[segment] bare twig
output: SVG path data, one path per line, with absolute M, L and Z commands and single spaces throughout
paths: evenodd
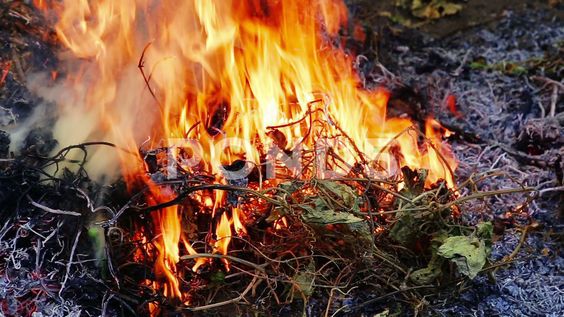
M 217 254 L 203 253 L 198 254 L 188 255 L 182 256 L 181 255 L 180 260 L 186 260 L 202 258 L 210 258 L 225 259 L 242 264 L 248 266 L 252 267 L 257 270 L 263 272 L 265 272 L 265 268 L 266 264 L 260 265 L 253 263 L 243 259 L 227 255 Z
M 237 303 L 244 299 L 248 292 L 252 289 L 259 279 L 255 276 L 242 293 L 237 297 L 230 300 L 225 301 L 212 304 L 198 307 L 185 307 L 184 310 L 193 311 L 191 312 L 202 311 L 212 309 L 231 304 Z
M 64 290 L 70 274 L 70 270 L 72 265 L 74 256 L 79 239 L 82 232 L 80 229 L 79 229 L 74 241 L 69 258 L 69 259 L 66 265 L 66 272 L 59 291 L 59 296 L 62 300 L 62 294 Z
M 44 211 L 54 214 L 64 215 L 75 216 L 81 216 L 81 214 L 77 212 L 71 211 L 66 211 L 57 209 L 53 209 L 46 206 L 40 204 L 34 201 L 28 196 L 28 198 L 32 205 Z
M 161 104 L 152 88 L 150 84 L 150 80 L 146 75 L 144 70 L 145 60 L 145 56 L 147 49 L 151 46 L 152 42 L 149 42 L 144 48 L 138 63 L 138 67 L 141 73 L 147 87 L 151 95 L 160 107 Z

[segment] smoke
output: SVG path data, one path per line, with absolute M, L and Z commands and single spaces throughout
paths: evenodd
M 64 80 L 49 86 L 48 74 L 36 74 L 31 76 L 28 83 L 28 87 L 31 92 L 44 99 L 45 103 L 38 106 L 31 117 L 18 127 L 18 131 L 13 135 L 14 143 L 21 145 L 20 141 L 32 127 L 44 123 L 46 119 L 53 123 L 51 127 L 53 136 L 58 141 L 58 146 L 54 152 L 71 145 L 76 145 L 87 142 L 109 142 L 115 144 L 117 148 L 102 146 L 91 146 L 87 148 L 88 155 L 85 167 L 91 177 L 97 180 L 106 179 L 110 181 L 120 174 L 120 157 L 128 155 L 126 151 L 135 151 L 131 144 L 139 144 L 149 136 L 155 115 L 155 109 L 150 109 L 147 101 L 151 96 L 143 89 L 144 85 L 138 70 L 132 66 L 122 69 L 117 80 L 109 85 L 112 89 L 107 90 L 108 96 L 101 96 L 97 102 L 90 87 L 96 85 L 96 78 L 99 74 L 94 65 L 82 62 L 80 66 L 89 69 L 82 77 L 71 80 Z M 80 160 L 83 156 L 82 151 L 72 151 L 66 159 L 73 160 Z M 71 67 L 75 67 L 75 61 L 68 61 Z M 53 104 L 57 106 L 48 108 L 47 104 Z M 71 170 L 74 165 L 67 165 Z
M 35 106 L 32 111 L 31 114 L 24 119 L 20 121 L 18 116 L 12 113 L 11 108 L 8 116 L 11 124 L 6 128 L 10 135 L 10 145 L 9 152 L 18 153 L 24 145 L 27 138 L 30 134 L 31 131 L 38 129 L 49 129 L 49 123 L 54 121 L 54 119 L 49 113 L 49 104 L 41 103 Z
M 43 100 L 35 109 L 32 115 L 23 122 L 19 122 L 12 132 L 12 150 L 17 150 L 32 129 L 42 126 L 50 129 L 58 145 L 51 153 L 55 153 L 63 148 L 88 142 L 111 142 L 117 147 L 99 146 L 88 146 L 85 168 L 91 178 L 98 181 L 111 182 L 126 169 L 138 168 L 139 157 L 131 154 L 137 152 L 137 145 L 152 136 L 151 131 L 160 115 L 158 105 L 152 97 L 138 68 L 138 61 L 148 40 L 141 31 L 143 15 L 135 11 L 142 11 L 143 7 L 137 7 L 134 2 L 127 0 L 130 6 L 126 10 L 112 1 L 90 2 L 63 1 L 62 6 L 45 12 L 46 17 L 56 16 L 52 23 L 61 43 L 58 55 L 58 78 L 55 82 L 48 73 L 37 73 L 29 75 L 26 84 L 30 92 Z M 84 153 L 78 150 L 69 152 L 66 160 L 83 160 Z M 72 170 L 77 168 L 76 164 L 63 165 Z M 132 12 L 130 16 L 125 16 L 122 12 Z M 107 12 L 96 12 L 96 10 L 107 10 Z

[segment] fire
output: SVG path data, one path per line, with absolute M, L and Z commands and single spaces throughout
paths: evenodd
M 0 62 L 0 87 L 3 86 L 4 83 L 9 73 L 11 66 L 11 62 L 5 62 L 7 63 Z
M 278 230 L 282 229 L 283 228 L 287 227 L 287 219 L 285 217 L 281 217 L 281 218 L 275 221 L 274 224 L 274 228 Z
M 215 251 L 220 253 L 227 256 L 228 251 L 228 247 L 231 240 L 231 235 L 232 235 L 230 222 L 228 218 L 226 213 L 223 213 L 219 222 L 217 226 L 216 233 L 216 242 L 214 247 Z M 228 261 L 224 259 L 224 262 L 228 271 L 229 269 L 229 265 Z
M 155 274 L 160 277 L 167 277 L 163 282 L 163 295 L 173 298 L 183 298 L 179 286 L 179 282 L 175 275 L 176 265 L 179 261 L 179 245 L 181 238 L 181 223 L 177 206 L 173 206 L 165 208 L 157 213 L 153 213 L 153 220 L 155 224 L 159 224 L 157 240 L 155 244 L 157 251 L 157 260 L 155 266 Z
M 35 7 L 41 10 L 46 10 L 48 6 L 46 0 L 33 0 L 33 3 Z
M 428 151 L 426 159 L 429 165 L 427 167 L 430 172 L 427 180 L 427 184 L 432 184 L 441 179 L 445 180 L 450 188 L 455 188 L 454 176 L 452 170 L 457 164 L 453 156 L 445 155 L 442 153 L 451 154 L 449 146 L 442 141 L 442 136 L 452 133 L 446 128 L 444 132 L 440 133 L 440 129 L 444 129 L 435 119 L 427 119 L 425 127 L 425 132 L 426 136 L 429 140 L 431 147 Z
M 189 244 L 187 240 L 183 238 L 182 241 L 189 255 L 196 255 L 198 254 L 194 248 Z M 197 272 L 199 268 L 203 265 L 207 263 L 207 260 L 204 258 L 198 258 L 197 257 L 196 262 L 192 269 L 195 272 Z
M 247 234 L 246 228 L 243 224 L 244 217 L 244 213 L 241 209 L 237 208 L 232 208 L 233 214 L 233 225 L 236 233 L 240 235 L 244 235 Z
M 182 161 L 181 168 L 192 171 L 206 171 L 216 177 L 216 183 L 225 184 L 229 172 L 223 167 L 239 160 L 260 163 L 262 145 L 272 144 L 273 135 L 279 135 L 277 146 L 295 146 L 299 141 L 304 147 L 315 148 L 320 131 L 311 132 L 310 122 L 327 121 L 326 135 L 346 135 L 369 158 L 385 168 L 390 176 L 396 174 L 401 166 L 429 169 L 428 185 L 443 178 L 451 188 L 455 184 L 451 171 L 456 168 L 456 162 L 447 146 L 443 144 L 440 126 L 430 117 L 426 126 L 427 146 L 421 147 L 411 121 L 403 118 L 387 119 L 386 111 L 389 94 L 385 89 L 364 90 L 353 68 L 354 56 L 336 44 L 339 30 L 348 23 L 347 8 L 342 0 L 188 0 L 184 1 L 128 0 L 64 0 L 57 2 L 35 0 L 36 5 L 56 21 L 55 29 L 61 42 L 68 50 L 60 56 L 65 62 L 66 70 L 59 72 L 60 84 L 42 95 L 60 104 L 60 118 L 55 127 L 55 135 L 63 145 L 102 139 L 134 152 L 140 147 L 149 148 L 172 147 L 188 150 L 174 152 L 173 159 Z M 190 254 L 197 254 L 182 232 L 182 207 L 172 206 L 153 213 L 157 258 L 155 270 L 158 279 L 155 287 L 168 297 L 182 299 L 176 267 L 181 255 L 180 244 Z M 225 211 L 228 204 L 224 192 L 215 191 L 213 196 L 201 196 L 202 209 L 223 212 L 216 226 L 214 252 L 227 255 L 232 234 L 245 234 L 245 210 L 231 207 L 231 214 Z M 119 160 L 106 153 L 95 153 L 90 159 L 90 173 L 106 174 L 116 160 L 121 163 L 121 172 L 130 183 L 142 177 L 149 186 L 153 205 L 172 195 L 147 177 L 142 156 L 132 160 L 131 154 L 120 154 Z M 337 145 L 334 150 L 351 166 L 354 162 L 353 150 Z M 194 271 L 209 261 L 197 259 Z M 391 149 L 399 149 L 400 157 L 397 162 Z M 287 226 L 286 218 L 275 225 L 280 228 Z M 79 132 L 68 136 L 69 126 Z M 197 146 L 185 138 L 198 140 Z

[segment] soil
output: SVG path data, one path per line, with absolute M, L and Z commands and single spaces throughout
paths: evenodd
M 426 21 L 415 18 L 411 15 L 409 11 L 396 6 L 397 0 L 373 1 L 375 0 L 345 0 L 349 5 L 351 12 L 357 19 L 370 26 L 381 25 L 385 25 L 389 19 L 386 16 L 400 16 L 406 19 L 412 19 L 414 23 L 423 23 L 417 30 L 428 35 L 436 40 L 444 39 L 454 34 L 466 32 L 473 28 L 478 28 L 499 21 L 505 12 L 511 11 L 517 14 L 530 11 L 541 10 L 549 10 L 551 14 L 543 19 L 556 18 L 562 20 L 564 17 L 564 12 L 562 9 L 562 1 L 536 0 L 496 0 L 446 1 L 463 5 L 462 10 L 457 14 L 443 17 L 439 19 Z M 531 25 L 535 22 L 531 20 Z

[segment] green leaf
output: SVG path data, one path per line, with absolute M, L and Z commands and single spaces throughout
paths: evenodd
M 429 249 L 431 253 L 432 257 L 426 267 L 412 272 L 410 276 L 411 281 L 419 285 L 431 284 L 438 278 L 442 275 L 442 267 L 444 260 L 443 258 L 439 257 L 437 253 L 439 248 L 445 241 L 448 237 L 447 232 L 443 231 L 438 231 L 433 235 Z
M 510 62 L 504 61 L 496 65 L 496 69 L 508 75 L 518 76 L 522 75 L 527 74 L 528 70 L 524 67 L 515 62 Z
M 411 273 L 410 278 L 415 284 L 422 285 L 430 284 L 442 274 L 440 267 L 430 263 L 429 266 L 415 271 Z
M 104 230 L 101 226 L 98 226 L 93 224 L 89 227 L 87 232 L 93 247 L 95 254 L 96 259 L 96 263 L 99 267 L 104 259 L 105 260 L 106 256 L 105 252 L 106 238 Z
M 291 194 L 292 193 L 299 189 L 301 185 L 299 182 L 291 181 L 287 181 L 289 182 L 284 182 L 279 184 L 278 187 L 284 191 Z
M 373 245 L 373 237 L 369 226 L 367 222 L 358 222 L 354 223 L 347 224 L 347 227 L 354 235 L 354 241 L 349 242 L 356 244 L 360 247 L 364 248 L 364 246 L 368 247 Z
M 283 207 L 278 206 L 274 208 L 270 214 L 265 220 L 268 223 L 272 223 L 278 220 L 284 216 L 286 215 L 286 209 Z
M 214 283 L 220 284 L 224 283 L 225 279 L 225 273 L 221 271 L 217 271 L 210 276 L 210 280 Z
M 477 230 L 477 236 L 482 239 L 491 241 L 493 237 L 493 226 L 492 222 L 487 221 L 489 222 L 482 222 L 480 223 L 476 226 Z
M 335 181 L 325 180 L 318 180 L 317 183 L 320 188 L 331 194 L 337 198 L 344 203 L 344 205 L 350 208 L 354 208 L 357 203 L 357 195 L 351 187 L 341 184 Z
M 309 205 L 304 205 L 300 208 L 304 209 L 301 215 L 304 222 L 305 223 L 318 231 L 321 236 L 329 235 L 334 235 L 336 231 L 327 231 L 324 226 L 331 225 L 341 225 L 338 231 L 339 239 L 342 239 L 346 244 L 355 248 L 362 248 L 365 252 L 370 249 L 373 244 L 373 237 L 368 224 L 365 220 L 345 211 L 341 212 L 330 209 L 322 209 L 327 207 L 325 206 L 321 206 L 322 210 Z
M 477 62 L 471 62 L 469 65 L 469 66 L 471 69 L 480 70 L 484 70 L 488 68 L 488 65 L 483 63 Z
M 456 264 L 458 271 L 472 279 L 479 273 L 486 263 L 487 257 L 487 250 L 484 242 L 475 237 L 458 236 L 454 236 L 446 239 L 444 243 L 439 248 L 437 254 L 442 257 L 450 260 Z
M 390 231 L 390 237 L 404 246 L 410 246 L 417 237 L 417 228 L 415 224 L 415 220 L 411 214 L 402 214 L 398 220 L 393 226 Z
M 481 239 L 484 243 L 486 247 L 486 251 L 488 255 L 490 254 L 492 245 L 493 243 L 493 226 L 492 222 L 481 222 L 483 223 L 479 223 L 476 227 L 476 233 L 477 237 Z
M 309 207 L 305 207 L 306 212 L 301 215 L 305 222 L 311 225 L 318 225 L 341 224 L 350 224 L 354 223 L 363 222 L 364 220 L 351 214 L 346 212 L 337 212 L 329 209 L 325 210 L 320 210 Z
M 480 70 L 486 70 L 490 68 L 490 67 L 486 58 L 482 56 L 479 56 L 475 58 L 469 65 L 471 69 Z
M 294 277 L 295 284 L 294 287 L 298 290 L 302 292 L 306 297 L 310 297 L 314 291 L 315 265 L 312 261 L 308 266 L 305 271 L 301 271 L 297 273 Z

